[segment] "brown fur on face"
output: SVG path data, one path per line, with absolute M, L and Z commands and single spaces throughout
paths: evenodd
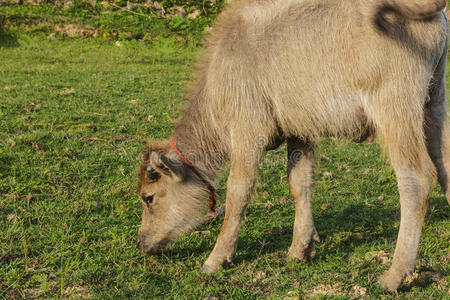
M 183 162 L 179 158 L 169 146 L 167 142 L 156 142 L 149 145 L 143 155 L 138 174 L 139 181 L 138 186 L 138 193 L 143 209 L 142 222 L 139 232 L 139 249 L 146 253 L 156 253 L 163 249 L 166 244 L 183 233 L 193 228 L 201 221 L 205 211 L 206 205 L 205 199 L 208 195 L 208 191 Z M 151 195 L 151 203 L 144 202 Z
M 378 136 L 397 176 L 402 213 L 398 240 L 391 268 L 380 280 L 385 288 L 395 291 L 405 276 L 413 271 L 429 193 L 436 173 L 450 203 L 450 127 L 446 116 L 445 89 L 445 71 L 448 41 L 448 21 L 440 10 L 447 4 L 444 0 L 243 0 L 234 2 L 219 17 L 216 27 L 208 38 L 208 46 L 189 96 L 189 103 L 171 138 L 178 148 L 209 182 L 215 182 L 218 172 L 230 161 L 230 173 L 227 184 L 226 209 L 223 225 L 215 246 L 202 268 L 205 273 L 215 273 L 221 265 L 231 262 L 235 252 L 240 225 L 255 186 L 259 162 L 264 150 L 272 148 L 286 138 L 288 142 L 289 162 L 289 184 L 296 207 L 293 241 L 289 251 L 289 258 L 302 259 L 313 256 L 314 241 L 319 239 L 313 223 L 311 204 L 313 181 L 313 144 L 316 139 L 323 136 L 342 138 L 360 141 Z M 151 144 L 141 166 L 140 179 L 140 195 L 156 195 L 150 207 L 143 203 L 143 219 L 139 233 L 143 252 L 153 252 L 184 231 L 192 228 L 207 206 L 207 189 L 186 167 L 166 142 Z

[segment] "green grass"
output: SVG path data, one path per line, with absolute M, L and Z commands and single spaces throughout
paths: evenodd
M 365 288 L 365 298 L 438 299 L 449 297 L 449 246 L 450 234 L 449 209 L 446 200 L 437 188 L 433 191 L 417 264 L 419 279 L 403 287 L 398 294 L 385 293 L 375 280 L 390 265 L 377 262 L 375 256 L 380 251 L 393 253 L 399 222 L 399 203 L 394 174 L 388 163 L 380 159 L 380 150 L 376 144 L 360 144 L 324 139 L 317 146 L 316 183 L 313 204 L 316 227 L 322 240 L 317 246 L 317 258 L 303 263 L 284 262 L 291 239 L 294 214 L 285 177 L 286 161 L 285 145 L 265 156 L 256 193 L 246 213 L 235 260 L 231 267 L 209 277 L 197 271 L 212 249 L 220 228 L 221 218 L 201 228 L 212 233 L 208 237 L 188 233 L 169 245 L 163 256 L 150 257 L 140 254 L 136 248 L 141 209 L 135 193 L 137 184 L 135 175 L 144 141 L 151 138 L 160 139 L 169 137 L 183 101 L 182 92 L 190 77 L 199 49 L 179 45 L 171 40 L 158 39 L 150 44 L 124 41 L 119 48 L 114 42 L 95 40 L 56 40 L 24 35 L 17 37 L 3 31 L 0 52 L 0 216 L 0 298 L 36 297 L 146 298 L 220 299 L 225 298 L 304 298 L 321 289 L 330 292 L 328 296 L 317 294 L 317 299 L 345 299 L 358 297 L 354 289 Z M 219 189 L 219 200 L 223 201 L 225 193 L 223 179 Z
M 148 1 L 142 0 L 126 1 L 122 0 L 114 1 L 90 1 L 86 0 L 38 1 L 41 3 L 32 5 L 25 0 L 25 4 L 19 4 L 12 0 L 0 1 L 0 27 L 16 32 L 23 32 L 37 34 L 54 34 L 58 38 L 86 36 L 117 40 L 140 40 L 151 41 L 158 37 L 171 37 L 176 36 L 178 40 L 194 43 L 201 43 L 205 27 L 211 26 L 217 14 L 224 6 L 225 0 L 163 0 L 158 1 L 165 10 L 165 14 L 161 15 L 160 11 L 148 6 Z M 173 6 L 182 6 L 187 14 L 197 11 L 199 16 L 195 18 L 183 17 L 175 14 L 173 10 Z

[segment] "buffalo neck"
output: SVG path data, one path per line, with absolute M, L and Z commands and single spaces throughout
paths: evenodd
M 185 158 L 211 182 L 214 182 L 217 178 L 219 173 L 223 168 L 228 158 L 227 144 L 214 121 L 211 114 L 201 110 L 201 105 L 193 101 L 189 105 L 185 110 L 183 116 L 177 124 L 174 132 L 172 138 L 175 145 Z

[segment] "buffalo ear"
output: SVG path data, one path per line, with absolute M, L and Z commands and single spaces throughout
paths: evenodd
M 178 160 L 173 160 L 155 151 L 153 151 L 150 156 L 150 165 L 154 170 L 154 171 L 159 173 L 160 175 L 167 176 L 178 181 L 182 180 L 184 176 L 184 167 L 182 162 Z

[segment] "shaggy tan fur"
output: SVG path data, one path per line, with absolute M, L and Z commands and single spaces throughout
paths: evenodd
M 225 218 L 215 248 L 201 269 L 210 274 L 233 258 L 242 217 L 255 185 L 260 158 L 265 150 L 276 147 L 286 138 L 289 152 L 289 182 L 296 209 L 293 241 L 289 251 L 289 258 L 303 259 L 314 255 L 314 240 L 318 240 L 311 212 L 311 199 L 313 183 L 313 141 L 322 136 L 362 140 L 375 133 L 380 137 L 386 154 L 390 159 L 397 175 L 401 206 L 401 225 L 392 267 L 379 281 L 389 290 L 397 289 L 404 277 L 413 271 L 429 193 L 437 169 L 438 180 L 449 198 L 450 131 L 446 115 L 445 88 L 445 74 L 448 24 L 444 13 L 440 12 L 447 4 L 441 0 L 251 0 L 233 2 L 222 14 L 208 40 L 208 45 L 195 82 L 189 94 L 189 103 L 171 138 L 181 152 L 211 183 L 230 160 L 230 174 L 228 178 Z M 139 231 L 140 249 L 145 252 L 155 252 L 176 236 L 198 224 L 207 206 L 207 189 L 183 163 L 165 141 L 151 144 L 144 155 L 139 177 L 141 199 L 153 195 L 153 203 L 143 203 L 143 221 Z

